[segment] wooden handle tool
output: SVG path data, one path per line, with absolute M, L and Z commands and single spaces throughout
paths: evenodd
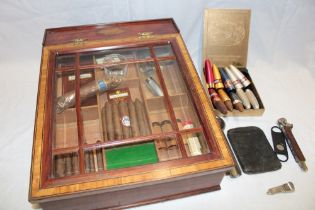
M 288 123 L 286 119 L 285 118 L 281 118 L 279 119 L 278 120 L 278 124 L 280 128 L 284 134 L 286 138 L 287 143 L 290 149 L 293 156 L 294 156 L 295 160 L 299 165 L 302 170 L 306 172 L 308 169 L 305 163 L 306 160 L 295 138 L 292 132 L 293 124 Z

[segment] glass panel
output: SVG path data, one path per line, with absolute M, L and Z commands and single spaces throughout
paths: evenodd
M 57 55 L 56 58 L 56 67 L 59 68 L 70 67 L 68 68 L 72 67 L 73 69 L 75 62 L 75 56 L 73 54 L 67 55 Z
M 96 83 L 95 78 L 95 74 L 94 69 L 88 69 L 90 70 L 86 70 L 80 71 L 80 98 L 82 95 L 81 102 L 81 113 L 83 124 L 83 135 L 84 143 L 91 144 L 95 143 L 102 140 L 103 139 L 102 135 L 102 131 L 99 113 L 97 104 L 97 94 L 90 95 L 89 92 L 89 88 L 91 89 L 95 88 Z
M 106 62 L 106 56 L 113 54 L 118 54 L 124 57 L 125 59 L 130 60 L 136 60 L 150 58 L 150 53 L 149 48 L 134 48 L 130 49 L 123 49 L 109 50 L 97 51 L 93 52 L 83 53 L 80 56 L 80 65 L 102 64 Z
M 198 132 L 196 133 L 182 134 L 182 136 L 186 151 L 188 156 L 195 156 L 209 153 L 210 152 L 207 145 L 205 138 L 202 132 Z M 192 122 L 184 122 L 183 125 L 184 130 L 185 128 L 190 129 L 188 128 L 193 128 L 193 125 L 190 123 Z
M 94 54 L 96 53 L 93 52 L 90 52 L 86 53 L 81 53 L 79 57 L 80 58 L 80 62 L 79 62 L 81 66 L 86 65 L 91 65 L 95 64 L 95 58 Z
M 79 173 L 79 162 L 78 153 L 76 152 L 74 153 L 70 153 L 54 155 L 53 160 L 53 169 L 54 167 L 53 173 L 53 177 L 57 178 L 66 177 L 64 176 L 78 175 Z
M 177 95 L 179 96 L 174 96 L 170 97 L 173 108 L 177 121 L 185 122 L 186 121 L 191 121 L 193 124 L 195 128 L 200 127 L 200 124 L 199 119 L 193 106 L 189 96 L 187 95 Z
M 81 112 L 83 123 L 83 134 L 84 142 L 87 144 L 93 144 L 102 141 L 103 137 L 102 136 L 102 132 L 101 123 L 99 119 L 99 114 L 98 109 L 95 105 L 95 107 L 83 107 L 81 108 Z
M 75 108 L 73 106 L 66 110 L 61 112 L 58 108 L 58 104 L 62 100 L 62 96 L 64 93 L 74 91 L 75 87 L 75 81 L 74 72 L 65 72 L 61 73 L 55 73 L 55 99 L 56 103 L 55 104 L 53 113 L 55 114 L 55 123 L 53 131 L 53 140 L 54 138 L 53 148 L 61 148 L 74 147 L 78 145 L 77 117 Z
M 53 149 L 68 149 L 54 151 L 53 160 L 54 169 L 52 173 L 54 177 L 60 177 L 72 175 L 79 173 L 78 168 L 79 164 L 77 151 L 78 147 L 78 130 L 77 126 L 82 124 L 83 144 L 95 144 L 106 141 L 125 140 L 131 142 L 138 137 L 164 133 L 162 137 L 149 140 L 152 142 L 134 144 L 108 149 L 84 149 L 84 155 L 83 160 L 85 173 L 92 173 L 108 169 L 108 170 L 177 159 L 182 157 L 177 136 L 182 135 L 187 152 L 191 156 L 208 153 L 207 145 L 202 133 L 190 134 L 174 134 L 176 125 L 172 122 L 169 112 L 173 109 L 180 130 L 185 129 L 200 128 L 200 123 L 182 75 L 176 61 L 172 60 L 161 61 L 157 64 L 153 62 L 144 62 L 139 59 L 150 58 L 150 48 L 133 48 L 135 49 L 107 50 L 80 54 L 80 65 L 100 63 L 105 64 L 98 68 L 79 70 L 80 78 L 76 78 L 75 71 L 59 72 L 55 74 L 55 123 L 53 131 Z M 80 79 L 80 117 L 83 122 L 78 122 L 75 103 L 76 79 Z M 173 56 L 171 46 L 160 46 L 153 49 L 158 56 Z M 161 85 L 161 73 L 168 92 L 172 107 L 168 107 L 164 91 Z M 160 65 L 161 71 L 157 73 L 156 66 Z M 133 155 L 124 156 L 125 152 L 129 152 Z M 127 59 L 138 59 L 136 62 Z M 137 155 L 133 152 L 142 151 Z M 58 58 L 58 63 L 63 59 Z M 194 144 L 197 149 L 193 150 Z
M 150 62 L 146 63 L 138 64 L 139 69 L 140 83 L 142 88 L 146 106 L 147 106 L 150 124 L 151 124 L 151 129 L 153 125 L 155 123 L 161 123 L 164 121 L 169 121 L 170 123 L 170 118 L 169 113 L 166 107 L 164 94 L 161 87 L 156 71 L 155 67 L 153 62 Z M 171 131 L 172 131 L 174 126 L 173 127 L 171 123 L 170 130 Z
M 168 61 L 163 61 L 159 62 L 160 67 L 163 75 L 164 81 L 168 91 L 168 94 L 171 96 L 187 93 L 187 89 L 184 81 L 183 80 L 182 75 L 176 61 L 174 60 L 166 60 Z
M 160 46 L 154 47 L 154 50 L 156 57 L 161 57 L 172 56 L 174 55 L 172 49 L 170 45 L 163 45 L 165 46 Z
M 199 120 L 194 107 L 192 103 L 192 99 L 188 93 L 187 87 L 179 68 L 177 62 L 172 60 L 171 61 L 163 61 L 159 62 L 160 68 L 161 68 L 165 84 L 166 84 L 168 93 L 170 96 L 170 98 L 177 120 L 182 121 L 192 121 L 195 127 L 199 127 L 200 125 Z

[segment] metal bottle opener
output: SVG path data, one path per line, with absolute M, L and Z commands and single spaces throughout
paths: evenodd
M 303 171 L 307 171 L 308 169 L 305 163 L 305 158 L 294 136 L 292 132 L 293 124 L 288 123 L 286 119 L 285 118 L 281 118 L 279 119 L 278 120 L 278 125 L 282 131 L 286 138 L 287 144 L 288 144 L 293 156 L 294 156 L 295 160 Z
M 286 192 L 284 193 L 290 192 L 294 192 L 295 190 L 294 184 L 291 182 L 287 182 L 289 183 L 286 183 L 282 185 L 268 189 L 267 193 L 268 195 L 272 195 L 277 193 L 281 193 Z

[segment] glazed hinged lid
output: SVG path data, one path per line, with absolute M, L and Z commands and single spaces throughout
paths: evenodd
M 250 10 L 228 9 L 206 9 L 204 13 L 204 22 L 203 45 L 203 61 L 208 58 L 214 63 L 218 66 L 227 66 L 231 64 L 242 67 L 246 67 L 247 59 L 248 46 L 250 23 L 250 16 L 251 12 Z
M 156 35 L 161 35 L 179 33 L 179 30 L 176 24 L 172 18 L 166 18 L 164 19 L 157 19 L 137 21 L 124 22 L 116 23 L 110 23 L 87 25 L 64 27 L 58 28 L 54 28 L 46 29 L 43 44 L 45 46 L 72 43 L 76 46 L 82 45 L 86 43 L 91 41 L 112 40 L 119 40 L 128 38 L 132 37 L 142 39 L 147 39 L 152 37 Z

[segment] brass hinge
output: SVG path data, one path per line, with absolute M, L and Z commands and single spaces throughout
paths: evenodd
M 154 36 L 153 33 L 154 32 L 140 32 L 139 31 L 138 36 L 139 39 L 143 39 L 152 38 Z
M 79 38 L 75 39 L 72 40 L 74 46 L 84 45 L 85 41 L 85 39 Z

